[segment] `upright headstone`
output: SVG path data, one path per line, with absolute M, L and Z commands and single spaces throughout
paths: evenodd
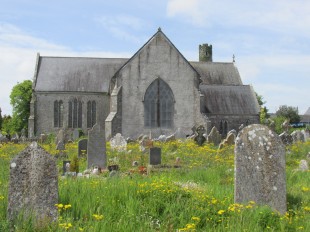
M 76 130 L 75 128 L 72 134 L 72 137 L 73 141 L 74 141 L 78 139 L 79 139 L 79 129 L 76 128 Z
M 282 214 L 286 213 L 286 187 L 285 164 L 285 148 L 281 140 L 277 134 L 264 125 L 253 124 L 240 131 L 236 139 L 235 146 L 235 203 L 244 203 L 250 201 L 254 201 L 258 204 L 264 205 L 268 205 Z
M 65 143 L 65 139 L 64 130 L 62 129 L 60 129 L 57 134 L 55 141 L 56 145 L 60 142 L 61 142 Z
M 63 141 L 59 141 L 56 147 L 56 150 L 62 151 L 65 150 L 65 145 Z
M 201 125 L 197 127 L 196 130 L 197 135 L 195 136 L 194 141 L 200 146 L 204 145 L 203 144 L 206 140 L 206 139 L 203 134 L 207 131 L 205 130 L 204 126 Z
M 111 149 L 114 150 L 114 149 L 118 151 L 126 151 L 127 149 L 127 143 L 124 137 L 119 133 L 117 133 L 110 141 Z
M 300 131 L 298 130 L 299 131 L 295 131 L 291 133 L 292 139 L 293 139 L 293 143 L 301 142 L 305 142 L 304 134 Z
M 207 141 L 208 143 L 212 143 L 216 146 L 220 144 L 221 140 L 221 135 L 217 129 L 216 127 L 213 127 L 210 132 L 208 136 L 207 137 Z
M 88 142 L 87 149 L 88 147 L 87 154 L 87 163 L 89 169 L 93 166 L 97 166 L 102 169 L 106 167 L 106 152 L 105 133 L 104 128 L 101 128 L 99 124 L 95 124 L 92 129 L 88 132 Z
M 66 172 L 70 172 L 70 165 L 71 161 L 63 161 L 63 174 L 64 176 Z
M 309 138 L 309 131 L 307 130 L 303 130 L 301 131 L 304 137 L 305 143 Z
M 149 158 L 149 164 L 152 165 L 157 165 L 161 164 L 161 148 L 157 147 L 152 147 L 151 149 L 150 147 Z
M 86 139 L 82 139 L 78 141 L 78 157 L 81 157 L 86 156 L 87 152 L 87 147 L 88 139 L 84 138 Z
M 56 206 L 54 205 L 58 203 L 58 173 L 55 158 L 39 146 L 34 142 L 10 161 L 10 173 L 8 201 L 8 217 L 9 221 L 14 221 L 22 211 L 25 218 L 33 215 L 38 222 L 48 220 L 53 221 L 57 221 L 58 211 Z

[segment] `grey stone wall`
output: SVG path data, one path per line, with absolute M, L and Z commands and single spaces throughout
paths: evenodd
M 71 93 L 60 93 L 36 92 L 35 113 L 35 135 L 38 136 L 42 133 L 56 133 L 61 128 L 54 127 L 54 100 L 62 100 L 64 108 L 63 119 L 63 127 L 68 129 L 68 106 L 70 99 L 75 97 L 82 101 L 82 128 L 85 134 L 91 128 L 87 128 L 87 101 L 92 100 L 96 100 L 96 114 L 97 122 L 104 128 L 104 122 L 109 113 L 109 96 L 105 94 L 99 93 L 85 93 L 81 92 Z M 74 130 L 72 127 L 72 131 Z
M 200 111 L 196 112 L 200 107 L 198 85 L 198 75 L 183 57 L 171 44 L 162 33 L 158 33 L 150 42 L 145 45 L 142 49 L 118 74 L 118 85 L 122 87 L 122 134 L 126 137 L 135 137 L 141 133 L 148 134 L 152 131 L 152 135 L 157 136 L 161 134 L 170 134 L 175 132 L 178 127 L 185 130 L 190 130 L 200 116 Z M 172 128 L 148 128 L 144 127 L 144 106 L 143 101 L 145 93 L 150 84 L 157 78 L 164 80 L 170 87 L 174 95 L 175 102 L 174 107 L 174 124 Z
M 225 120 L 229 123 L 228 124 L 227 132 L 233 129 L 235 129 L 238 133 L 240 125 L 243 124 L 244 126 L 252 124 L 258 124 L 259 122 L 259 116 L 257 115 L 207 115 L 209 119 L 211 122 L 211 127 L 215 126 L 219 131 L 219 129 L 221 120 Z M 222 135 L 225 136 L 227 135 Z

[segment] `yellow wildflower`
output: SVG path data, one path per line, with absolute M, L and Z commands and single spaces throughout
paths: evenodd
M 4 198 L 4 196 L 0 196 L 0 200 L 3 200 Z
M 65 205 L 64 208 L 65 209 L 71 208 L 71 205 L 69 204 L 67 205 Z
M 301 188 L 302 192 L 309 192 L 310 190 L 310 188 L 304 187 Z
M 191 219 L 195 221 L 199 221 L 202 220 L 198 217 L 193 216 Z
M 102 220 L 103 219 L 103 215 L 95 214 L 93 214 L 93 217 L 97 220 Z
M 225 210 L 219 210 L 218 213 L 220 215 L 224 214 L 225 212 Z

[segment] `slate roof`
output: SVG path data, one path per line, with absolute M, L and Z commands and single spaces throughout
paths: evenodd
M 108 92 L 111 79 L 118 69 L 124 65 L 128 59 L 120 58 L 94 58 L 72 57 L 41 57 L 40 55 L 36 73 L 37 73 L 35 81 L 35 91 L 42 91 L 61 92 L 65 91 L 70 92 L 74 91 L 87 92 Z
M 226 85 L 221 86 L 219 85 L 200 85 L 200 92 L 204 95 L 205 99 L 205 113 L 214 114 L 239 115 L 243 114 L 244 115 L 257 115 L 260 111 L 258 103 L 254 92 L 251 86 L 247 85 L 234 86 Z
M 242 82 L 238 71 L 234 64 L 235 63 L 215 62 L 190 62 L 190 63 L 196 70 L 200 75 L 201 81 L 202 79 L 202 84 L 206 84 L 227 85 L 242 85 Z
M 300 122 L 302 122 L 309 123 L 310 121 L 310 106 L 308 109 L 304 114 L 305 115 L 301 115 L 301 118 Z

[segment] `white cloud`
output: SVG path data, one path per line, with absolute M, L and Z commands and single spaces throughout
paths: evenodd
M 241 27 L 239 26 L 262 28 L 274 31 L 279 31 L 283 33 L 293 34 L 298 32 L 309 37 L 310 35 L 310 2 L 306 0 L 295 1 L 287 0 L 278 0 L 272 1 L 266 0 L 256 1 L 252 0 L 246 1 L 239 1 L 223 0 L 219 1 L 209 0 L 194 0 L 190 1 L 184 0 L 168 0 L 166 10 L 168 17 L 177 17 L 181 20 L 188 21 L 197 26 L 208 27 L 212 25 L 232 26 Z
M 107 30 L 111 32 L 115 37 L 120 39 L 125 40 L 136 43 L 136 44 L 140 44 L 145 41 L 141 39 L 141 37 L 136 36 L 131 32 L 134 31 L 138 31 L 143 29 L 143 28 L 148 26 L 147 22 L 139 18 L 133 16 L 127 15 L 115 15 L 111 16 L 102 16 L 95 18 L 96 23 L 97 22 L 101 25 Z
M 37 52 L 44 56 L 61 56 L 102 57 L 129 57 L 133 54 L 123 53 L 117 53 L 101 51 L 95 52 L 76 52 L 67 47 L 49 42 L 45 40 L 31 36 L 14 26 L 9 24 L 2 24 L 0 26 L 0 78 L 1 82 L 0 99 L 1 99 L 0 106 L 2 110 L 2 115 L 7 114 L 11 114 L 12 110 L 9 100 L 9 96 L 14 85 L 25 80 L 32 80 L 34 73 Z

